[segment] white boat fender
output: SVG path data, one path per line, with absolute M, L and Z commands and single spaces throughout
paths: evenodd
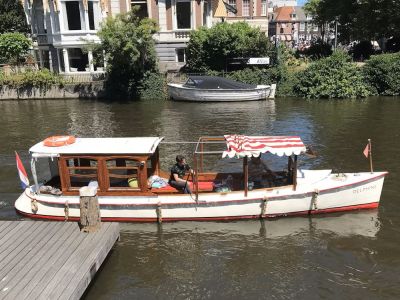
M 260 218 L 263 218 L 264 217 L 266 213 L 267 203 L 268 197 L 266 196 L 264 196 L 261 206 L 261 213 Z
M 68 221 L 69 215 L 69 205 L 68 201 L 69 200 L 65 201 L 64 208 L 65 217 L 65 221 Z
M 37 202 L 35 198 L 31 198 L 31 209 L 34 214 L 36 214 L 38 210 L 38 207 Z

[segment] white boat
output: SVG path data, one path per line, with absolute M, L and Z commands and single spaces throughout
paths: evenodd
M 224 220 L 262 218 L 293 215 L 302 215 L 377 208 L 379 204 L 384 178 L 387 172 L 332 173 L 331 170 L 297 170 L 298 155 L 306 153 L 306 147 L 298 136 L 249 136 L 227 135 L 223 137 L 200 137 L 193 157 L 195 174 L 192 185 L 193 194 L 183 194 L 169 186 L 157 189 L 148 185 L 148 176 L 168 177 L 170 175 L 160 169 L 159 156 L 159 144 L 163 138 L 159 137 L 113 138 L 80 138 L 72 139 L 70 144 L 58 146 L 46 146 L 44 142 L 40 142 L 29 149 L 32 156 L 31 166 L 35 185 L 25 190 L 15 202 L 15 209 L 23 215 L 33 218 L 59 220 L 78 220 L 80 216 L 80 202 L 79 189 L 87 185 L 98 186 L 97 191 L 102 221 L 136 221 L 143 222 L 193 220 Z M 289 167 L 284 171 L 275 171 L 277 179 L 264 178 L 265 186 L 250 190 L 248 166 L 248 158 L 268 152 L 279 157 L 287 157 Z M 212 155 L 222 155 L 222 159 L 239 159 L 243 161 L 243 169 L 239 172 L 203 172 L 203 156 Z M 42 174 L 37 174 L 36 170 L 41 161 L 48 164 L 47 176 L 41 164 Z M 214 150 L 217 143 L 223 144 L 224 150 Z
M 275 97 L 276 84 L 268 85 L 250 85 L 220 77 L 210 76 L 190 76 L 186 83 L 168 83 L 168 93 L 170 98 L 174 100 L 185 101 L 208 102 L 225 102 L 246 101 L 250 101 L 272 99 Z

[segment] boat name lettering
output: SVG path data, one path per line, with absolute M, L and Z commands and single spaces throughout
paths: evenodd
M 360 193 L 365 192 L 376 189 L 378 187 L 375 185 L 370 185 L 372 186 L 361 187 L 353 190 L 353 194 L 357 194 Z

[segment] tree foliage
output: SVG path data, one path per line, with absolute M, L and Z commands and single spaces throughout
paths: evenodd
M 31 46 L 31 41 L 24 34 L 15 32 L 16 33 L 8 33 L 0 34 L 0 62 L 5 63 L 19 64 L 25 57 L 28 53 Z
M 363 68 L 364 78 L 365 76 L 366 81 L 372 89 L 375 94 L 386 95 L 400 95 L 400 53 L 394 53 L 392 54 L 384 54 L 373 56 L 368 60 Z
M 224 70 L 228 61 L 233 58 L 259 57 L 269 55 L 272 51 L 272 46 L 269 42 L 267 37 L 258 28 L 254 28 L 245 22 L 239 22 L 231 24 L 223 22 L 217 24 L 211 28 L 207 28 L 203 27 L 191 33 L 189 42 L 187 48 L 187 66 L 190 71 L 197 72 L 206 72 L 210 70 L 220 71 Z
M 339 39 L 347 42 L 353 40 L 377 40 L 381 38 L 400 37 L 400 32 L 398 29 L 400 25 L 400 14 L 396 13 L 400 11 L 400 1 L 396 0 L 360 0 L 356 1 L 342 0 L 309 0 L 305 5 L 306 11 L 312 15 L 316 23 L 321 26 L 330 23 L 338 22 Z
M 354 98 L 365 97 L 369 95 L 369 90 L 364 82 L 362 74 L 360 70 L 351 60 L 350 56 L 338 50 L 329 57 L 321 59 L 311 64 L 303 71 L 298 73 L 298 81 L 294 87 L 294 90 L 297 95 L 307 98 Z
M 98 35 L 101 40 L 101 44 L 96 46 L 95 51 L 104 52 L 107 63 L 107 78 L 106 87 L 107 91 L 111 96 L 120 98 L 133 97 L 137 96 L 145 78 L 152 72 L 157 72 L 157 62 L 155 50 L 155 43 L 152 36 L 157 30 L 157 26 L 154 20 L 146 18 L 142 20 L 135 15 L 136 10 L 134 9 L 126 14 L 120 14 L 115 17 L 109 17 L 98 32 Z
M 0 0 L 0 34 L 10 32 L 14 32 L 29 33 L 29 29 L 27 25 L 25 14 L 21 2 L 18 0 Z

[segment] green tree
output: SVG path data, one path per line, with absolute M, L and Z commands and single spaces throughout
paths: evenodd
M 258 28 L 254 28 L 245 22 L 239 22 L 231 24 L 224 22 L 217 24 L 211 28 L 207 28 L 203 27 L 191 33 L 187 48 L 187 65 L 189 70 L 199 72 L 206 72 L 210 70 L 219 71 L 224 70 L 228 61 L 233 58 L 257 57 L 272 54 L 273 48 L 268 39 Z
M 356 1 L 342 0 L 309 0 L 305 5 L 306 11 L 311 14 L 318 25 L 323 26 L 330 23 L 333 26 L 336 21 L 338 22 L 339 39 L 346 42 L 354 40 L 377 40 L 381 38 L 400 37 L 400 33 L 398 29 L 400 25 L 400 14 L 394 12 L 400 11 L 400 1 L 394 0 L 360 0 Z
M 16 33 L 8 33 L 0 34 L 0 62 L 6 63 L 17 64 L 24 60 L 31 46 L 31 41 L 24 34 L 15 32 Z
M 25 14 L 21 2 L 18 0 L 0 0 L 0 34 L 8 32 L 14 32 L 29 33 L 29 29 L 27 25 Z
M 98 35 L 101 40 L 101 44 L 97 45 L 95 51 L 104 52 L 107 63 L 107 79 L 106 86 L 107 90 L 111 96 L 121 98 L 138 96 L 140 90 L 145 78 L 150 74 L 158 71 L 155 49 L 155 43 L 152 36 L 157 30 L 157 26 L 154 20 L 150 19 L 139 19 L 135 14 L 136 10 L 134 9 L 127 13 L 118 15 L 114 17 L 109 17 L 98 32 Z

